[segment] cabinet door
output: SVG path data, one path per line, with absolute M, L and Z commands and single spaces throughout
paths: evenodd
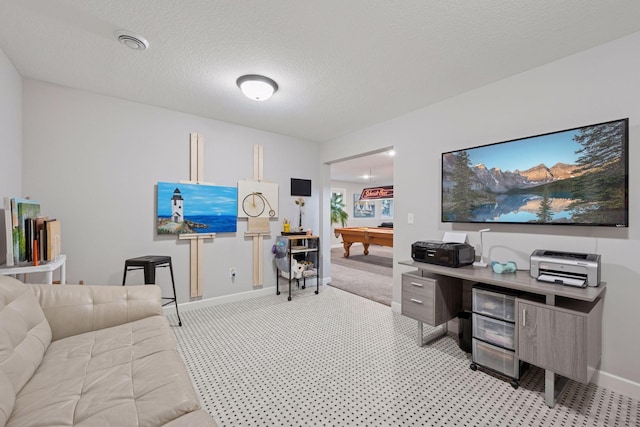
M 520 360 L 525 361 L 537 366 L 578 381 L 585 383 L 589 381 L 587 370 L 586 325 L 585 317 L 580 313 L 574 313 L 557 309 L 553 307 L 522 302 L 518 302 L 518 309 L 520 318 L 518 324 L 518 351 Z

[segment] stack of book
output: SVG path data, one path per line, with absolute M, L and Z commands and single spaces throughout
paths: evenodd
M 36 264 L 56 259 L 61 254 L 61 228 L 59 220 L 40 215 L 40 203 L 29 199 L 13 198 L 4 198 L 4 212 L 6 251 L 6 265 L 10 266 L 28 263 Z

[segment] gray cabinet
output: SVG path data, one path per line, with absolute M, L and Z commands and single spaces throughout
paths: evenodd
M 422 276 L 419 271 L 402 274 L 402 285 L 401 314 L 432 326 L 438 326 L 454 318 L 461 309 L 461 295 L 462 289 L 460 280 L 443 276 Z
M 599 297 L 595 302 L 568 301 L 567 304 L 554 306 L 519 300 L 517 304 L 519 316 L 518 329 L 518 352 L 520 360 L 529 362 L 534 365 L 583 383 L 589 382 L 601 358 L 602 332 L 602 301 Z
M 601 282 L 599 286 L 582 288 L 539 282 L 526 271 L 505 275 L 495 274 L 491 269 L 467 267 L 453 268 L 408 260 L 398 264 L 418 269 L 420 272 L 406 273 L 411 275 L 437 278 L 438 282 L 444 277 L 454 278 L 464 286 L 464 305 L 467 310 L 471 304 L 471 284 L 476 283 L 505 288 L 519 294 L 514 314 L 509 312 L 509 305 L 500 304 L 498 299 L 484 299 L 484 309 L 477 304 L 474 310 L 479 315 L 493 317 L 502 310 L 502 319 L 509 319 L 509 323 L 515 323 L 515 351 L 510 346 L 511 329 L 506 326 L 501 330 L 488 322 L 479 323 L 475 330 L 476 339 L 474 352 L 482 359 L 481 363 L 507 373 L 506 366 L 516 366 L 515 360 L 525 361 L 545 369 L 544 395 L 546 404 L 550 407 L 554 406 L 569 378 L 585 383 L 589 382 L 601 359 L 602 337 L 602 307 L 607 283 Z M 406 279 L 403 274 L 403 315 L 418 316 L 408 305 L 412 297 L 404 293 Z M 442 326 L 442 333 L 446 333 L 446 321 Z M 418 320 L 420 335 L 422 321 Z

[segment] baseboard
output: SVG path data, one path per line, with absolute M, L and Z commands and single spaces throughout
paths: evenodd
M 597 370 L 590 381 L 599 386 L 632 398 L 636 400 L 640 400 L 640 384 L 615 375 Z
M 222 296 L 187 302 L 178 304 L 179 311 L 189 311 L 207 307 L 214 306 L 226 303 L 239 301 L 270 295 L 275 295 L 276 291 L 275 285 L 270 287 Z M 167 306 L 163 307 L 163 314 L 166 315 L 175 313 L 175 308 L 172 304 Z M 321 286 L 329 284 L 331 280 L 329 276 L 321 279 Z M 280 291 L 284 292 L 282 286 Z
M 391 307 L 392 311 L 396 313 L 401 314 L 401 303 L 400 303 L 393 301 L 392 300 Z
M 179 310 L 182 311 L 188 311 L 222 304 L 226 303 L 239 301 L 274 294 L 276 293 L 275 286 L 265 288 L 237 293 L 218 297 L 209 298 L 178 304 Z M 175 313 L 175 308 L 173 305 L 169 305 L 162 308 L 165 315 Z

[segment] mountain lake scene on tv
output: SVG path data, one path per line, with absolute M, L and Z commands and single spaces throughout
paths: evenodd
M 544 223 L 553 224 L 592 224 L 616 226 L 627 225 L 626 206 L 627 200 L 625 149 L 626 121 L 616 121 L 550 134 L 443 154 L 442 165 L 442 220 L 460 222 Z
M 162 182 L 158 182 L 157 191 L 157 234 L 194 234 L 232 232 L 236 232 L 237 226 L 237 188 L 220 186 Z

